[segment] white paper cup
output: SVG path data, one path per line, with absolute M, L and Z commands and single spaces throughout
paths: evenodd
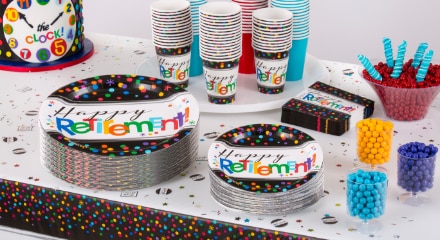
M 175 25 L 171 26 L 156 25 L 154 24 L 151 25 L 153 35 L 154 34 L 166 34 L 170 33 L 182 35 L 187 35 L 188 33 L 188 29 L 191 29 L 192 27 L 192 23 L 190 22 L 186 22 L 184 23 L 179 23 Z
M 168 35 L 164 37 L 155 36 L 153 37 L 154 39 L 153 41 L 155 42 L 167 44 L 175 44 L 181 42 L 185 42 L 189 41 L 192 42 L 192 35 L 183 37 L 175 37 L 173 38 Z
M 209 50 L 213 50 L 221 48 L 229 48 L 227 49 L 234 48 L 241 48 L 242 40 L 243 39 L 239 36 L 231 38 L 229 38 L 229 41 L 227 38 L 223 39 L 218 39 L 217 41 L 202 37 L 199 38 L 201 38 L 200 42 L 203 49 Z
M 215 62 L 222 62 L 233 61 L 233 60 L 241 57 L 242 53 L 240 50 L 239 52 L 235 53 L 228 53 L 216 55 L 212 54 L 206 54 L 202 52 L 200 52 L 200 57 L 203 59 Z
M 152 36 L 154 40 L 156 38 L 167 39 L 186 39 L 191 38 L 193 34 L 192 29 L 191 27 L 187 28 L 186 27 L 184 34 L 180 31 L 162 33 L 158 32 L 152 32 Z
M 168 81 L 177 85 L 184 88 L 188 87 L 189 79 L 189 73 L 191 52 L 190 47 L 192 45 L 188 45 L 182 48 L 168 48 L 170 49 L 160 48 L 156 47 L 156 52 L 159 70 L 161 79 Z
M 202 23 L 199 24 L 199 29 L 204 31 L 205 34 L 210 35 L 215 35 L 234 34 L 240 34 L 236 32 L 241 32 L 241 28 L 242 28 L 241 24 L 237 25 L 233 25 L 229 26 L 230 25 L 218 26 L 214 27 L 216 26 L 209 25 Z
M 241 17 L 239 17 L 231 19 L 206 19 L 201 17 L 200 19 L 199 17 L 199 23 L 207 26 L 218 27 L 223 28 L 229 26 L 229 27 L 233 27 L 240 26 L 242 22 L 242 21 Z
M 241 43 L 240 45 L 236 44 L 237 45 L 229 47 L 227 46 L 214 46 L 210 47 L 202 44 L 201 48 L 200 46 L 200 51 L 204 54 L 224 55 L 231 54 L 235 54 L 240 52 L 241 50 Z
M 225 54 L 210 53 L 206 53 L 201 51 L 200 53 L 200 57 L 203 59 L 208 59 L 211 61 L 229 61 L 241 56 L 241 51 L 236 51 L 235 53 L 231 52 L 223 53 Z
M 201 58 L 207 61 L 226 62 L 233 61 L 241 57 L 242 53 L 242 49 L 240 48 L 234 51 L 227 51 L 219 53 L 207 52 L 203 51 L 203 49 L 200 49 L 200 54 Z
M 259 92 L 267 94 L 278 94 L 283 92 L 286 81 L 286 75 L 288 63 L 288 51 L 280 52 L 276 53 L 272 52 L 255 51 L 255 58 L 256 74 L 258 90 Z
M 153 45 L 157 47 L 166 48 L 181 48 L 186 46 L 191 45 L 193 40 L 191 39 L 179 41 L 162 41 L 153 39 Z
M 242 23 L 242 19 L 240 18 L 235 19 L 231 20 L 227 20 L 207 21 L 204 19 L 200 18 L 199 20 L 199 24 L 204 26 L 208 28 L 216 28 L 220 29 L 227 28 L 235 28 L 240 27 Z
M 292 46 L 292 44 L 278 45 L 259 45 L 254 42 L 252 42 L 252 47 L 256 50 L 258 50 L 268 52 L 280 52 L 285 51 L 291 48 Z
M 155 33 L 181 33 L 179 34 L 184 35 L 187 33 L 187 29 L 193 28 L 192 27 L 192 23 L 190 22 L 184 22 L 186 23 L 182 23 L 176 24 L 172 26 L 167 26 L 161 25 L 151 24 L 152 32 Z
M 252 34 L 253 42 L 264 46 L 265 45 L 285 45 L 285 44 L 290 42 L 293 35 L 292 33 L 282 34 L 275 34 L 262 36 L 254 32 Z
M 253 17 L 252 20 L 252 24 L 253 24 L 259 27 L 275 27 L 288 26 L 293 24 L 293 18 L 287 21 L 280 21 L 276 22 L 270 21 L 266 21 Z
M 241 15 L 241 7 L 237 3 L 220 1 L 218 2 L 209 2 L 200 6 L 199 8 L 200 16 L 207 16 L 205 17 L 211 16 L 215 18 L 219 17 L 223 18 L 234 17 L 237 15 Z
M 204 41 L 212 43 L 227 43 L 227 42 L 241 39 L 241 34 L 239 33 L 231 33 L 225 34 L 218 36 L 211 33 L 207 33 L 207 32 L 201 29 L 199 29 L 199 34 L 201 38 L 203 38 Z
M 241 35 L 241 27 L 239 28 L 232 29 L 228 28 L 222 29 L 210 29 L 201 25 L 199 27 L 200 35 L 203 35 L 210 38 L 216 38 L 224 39 L 228 37 L 235 37 Z
M 292 27 L 294 22 L 292 18 L 288 21 L 279 22 L 275 22 L 261 21 L 255 18 L 252 18 L 252 25 L 260 29 L 268 28 L 275 29 L 281 29 L 288 28 Z M 298 22 L 299 25 L 302 22 Z
M 153 25 L 157 27 L 170 28 L 177 27 L 183 25 L 192 24 L 193 21 L 191 15 L 188 15 L 183 17 L 174 19 L 158 19 L 151 16 L 150 21 L 151 19 L 151 25 Z
M 173 19 L 181 19 L 186 18 L 191 15 L 191 10 L 190 8 L 186 8 L 181 10 L 175 10 L 178 12 L 168 12 L 170 11 L 163 12 L 151 11 L 151 18 L 155 20 L 156 21 L 169 21 Z
M 159 1 L 152 2 L 150 6 L 153 15 L 154 14 L 158 14 L 169 15 L 169 14 L 173 15 L 177 15 L 181 12 L 183 12 L 190 8 L 190 4 L 188 1 L 182 0 L 168 0 L 164 1 L 158 0 Z
M 252 47 L 256 50 L 267 52 L 281 52 L 286 51 L 291 48 L 292 40 L 292 31 L 293 27 L 291 23 L 292 19 L 292 14 L 288 11 L 284 9 L 269 8 L 265 8 L 254 11 L 253 15 L 252 34 Z
M 264 8 L 253 11 L 253 16 L 257 21 L 261 20 L 265 22 L 289 22 L 293 19 L 293 14 L 287 10 L 286 9 L 276 8 Z
M 275 38 L 268 40 L 266 40 L 262 41 L 261 39 L 257 39 L 254 34 L 252 37 L 252 43 L 253 47 L 263 51 L 275 52 L 284 51 L 286 46 L 291 46 L 292 35 L 288 35 L 283 37 Z
M 182 2 L 182 0 L 172 0 L 170 1 L 158 1 L 154 2 L 149 6 L 151 6 L 150 10 L 152 15 L 167 17 L 173 17 L 186 14 L 186 12 L 190 11 L 190 7 L 188 2 L 186 3 Z M 171 4 L 173 3 L 178 3 L 176 4 Z
M 276 36 L 285 35 L 291 35 L 293 32 L 293 27 L 290 27 L 282 29 L 274 29 L 266 28 L 264 29 L 255 27 L 253 24 L 252 29 L 253 34 L 255 34 L 259 36 L 257 37 L 263 38 Z
M 208 99 L 208 101 L 214 104 L 229 104 L 235 102 L 235 95 L 237 90 L 238 70 L 238 59 L 228 62 L 221 62 L 209 61 L 203 60 L 203 74 L 205 81 L 206 88 Z
M 221 35 L 212 33 L 206 33 L 206 31 L 202 29 L 199 29 L 199 34 L 204 42 L 208 43 L 209 44 L 228 44 L 228 42 L 240 40 L 241 38 L 241 31 L 237 31 L 235 32 L 231 35 L 227 35 L 231 33 L 231 32 Z
M 185 32 L 192 27 L 192 22 L 190 21 L 186 21 L 188 22 L 176 22 L 175 24 L 171 25 L 153 24 L 154 23 L 151 24 L 152 30 L 152 32 L 157 33 L 165 33 L 172 32 L 174 33 L 178 32 L 183 35 L 184 35 L 188 32 Z
M 284 46 L 290 46 L 291 44 L 292 39 L 292 35 L 290 35 L 282 37 L 270 38 L 272 39 L 258 40 L 256 38 L 254 34 L 252 37 L 253 38 L 252 43 L 253 46 L 256 47 L 260 48 L 260 50 L 264 50 L 260 47 L 265 48 L 265 50 L 269 50 L 270 49 L 277 48 L 277 50 L 271 50 L 276 52 L 279 51 L 284 51 L 279 49 L 280 47 L 284 50 Z

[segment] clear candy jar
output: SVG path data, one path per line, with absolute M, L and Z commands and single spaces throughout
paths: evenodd
M 353 219 L 352 223 L 354 224 L 352 227 L 357 229 L 361 232 L 372 233 L 382 228 L 378 220 L 383 214 L 384 216 L 387 196 L 388 180 L 388 176 L 384 168 L 376 167 L 374 168 L 356 168 L 349 171 L 346 182 L 347 186 L 346 190 L 347 206 L 347 212 Z
M 431 144 L 427 145 L 419 142 L 411 142 L 398 147 L 398 164 L 397 183 L 403 192 L 399 196 L 399 200 L 404 203 L 415 206 L 423 205 L 429 202 L 429 198 L 428 191 L 433 187 L 434 179 L 436 155 L 438 151 L 438 148 Z

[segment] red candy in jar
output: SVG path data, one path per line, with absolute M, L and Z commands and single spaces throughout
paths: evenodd
M 411 65 L 413 60 L 411 59 L 404 63 L 400 77 L 396 78 L 392 78 L 390 75 L 394 69 L 388 67 L 386 63 L 382 62 L 377 63 L 374 67 L 382 77 L 382 80 L 377 80 L 371 77 L 365 69 L 362 71 L 362 75 L 377 93 L 383 105 L 386 115 L 390 118 L 402 121 L 410 121 L 423 119 L 428 112 L 429 106 L 439 92 L 440 90 L 440 65 L 434 64 L 430 64 L 424 81 L 418 82 L 416 80 L 417 69 L 413 68 Z

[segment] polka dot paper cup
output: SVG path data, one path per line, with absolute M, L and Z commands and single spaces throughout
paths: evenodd
M 205 84 L 209 102 L 215 104 L 230 104 L 234 102 L 237 89 L 237 82 L 239 73 L 238 70 L 239 62 L 239 58 L 227 61 L 223 60 L 211 61 L 203 59 L 203 75 L 205 80 Z
M 189 74 L 191 54 L 191 46 L 189 43 L 187 46 L 178 48 L 155 47 L 156 53 L 159 69 L 161 79 L 168 81 L 182 88 L 188 87 L 189 83 Z
M 258 91 L 265 94 L 278 94 L 283 92 L 285 86 L 286 80 L 286 75 L 289 56 L 289 51 L 279 52 L 268 52 L 255 50 L 255 62 Z
M 399 200 L 403 203 L 414 206 L 424 205 L 430 201 L 428 191 L 433 187 L 434 181 L 435 165 L 438 148 L 431 144 L 427 145 L 417 142 L 411 142 L 398 147 L 397 184 L 403 191 L 399 196 Z
M 346 187 L 347 207 L 347 213 L 354 219 L 352 227 L 363 233 L 373 233 L 377 231 L 382 227 L 380 222 L 376 220 L 385 214 L 385 209 L 387 196 L 388 178 L 386 171 L 380 168 L 375 169 L 369 168 L 356 168 L 349 171 L 347 175 Z

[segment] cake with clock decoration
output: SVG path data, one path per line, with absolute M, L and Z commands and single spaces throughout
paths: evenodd
M 310 206 L 317 202 L 323 195 L 324 165 L 322 149 L 317 141 L 306 133 L 297 129 L 277 124 L 253 124 L 234 128 L 218 136 L 211 145 L 208 152 L 209 171 L 211 180 L 211 195 L 219 203 L 233 210 L 259 214 L 284 214 L 294 212 Z
M 2 29 L 0 36 L 0 70 L 23 71 L 33 71 L 50 70 L 54 68 L 60 68 L 72 65 L 90 57 L 92 53 L 93 45 L 84 35 L 82 0 L 5 0 L 0 2 L 0 22 Z

